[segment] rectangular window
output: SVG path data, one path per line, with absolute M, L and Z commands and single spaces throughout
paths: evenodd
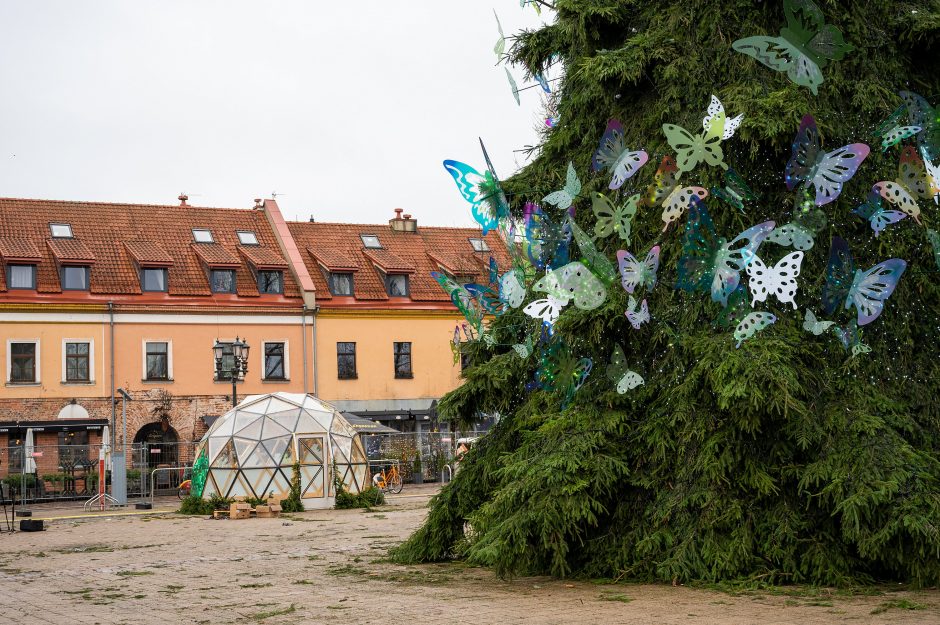
M 335 296 L 353 296 L 353 278 L 352 273 L 329 273 L 330 283 L 329 285 L 331 294 Z
M 63 290 L 89 290 L 89 267 L 85 266 L 65 266 L 61 268 L 60 280 Z
M 469 240 L 474 251 L 477 252 L 481 252 L 490 251 L 487 243 L 484 239 L 471 238 Z
M 285 366 L 285 344 L 280 341 L 275 343 L 264 343 L 264 379 L 273 380 L 282 380 L 286 379 Z
M 146 342 L 146 362 L 145 379 L 157 381 L 169 379 L 169 363 L 168 342 Z
M 283 293 L 283 274 L 281 271 L 269 270 L 262 270 L 258 272 L 258 285 L 259 293 L 266 294 L 279 294 Z
M 89 448 L 88 431 L 63 431 L 58 433 L 58 441 L 59 447 L 58 451 L 60 464 L 67 464 L 72 465 L 85 463 L 85 461 L 90 460 Z
M 90 344 L 86 342 L 72 342 L 66 343 L 65 366 L 65 380 L 68 382 L 86 382 L 90 381 Z
M 387 294 L 392 297 L 407 297 L 409 294 L 409 283 L 408 276 L 404 274 L 390 274 L 386 276 L 386 284 Z
M 73 236 L 70 224 L 50 223 L 50 230 L 53 238 L 72 238 Z
M 258 245 L 258 241 L 255 232 L 251 231 L 237 231 L 237 235 L 240 243 L 243 245 Z
M 357 379 L 356 360 L 356 342 L 337 342 L 337 355 L 338 379 Z
M 7 270 L 7 280 L 8 288 L 13 289 L 36 289 L 36 267 L 33 265 L 8 265 Z
M 220 341 L 219 343 L 223 346 L 222 357 L 222 371 L 220 375 L 216 368 L 216 380 L 231 380 L 232 376 L 232 369 L 235 363 L 233 344 L 230 342 L 224 342 Z
M 412 342 L 394 342 L 394 356 L 395 378 L 413 378 L 411 350 Z
M 460 363 L 461 371 L 467 370 L 471 365 L 470 354 L 461 350 L 460 355 Z
M 382 247 L 380 241 L 376 235 L 361 235 L 361 240 L 365 248 L 375 249 L 379 249 Z
M 14 342 L 10 344 L 10 383 L 33 383 L 37 382 L 36 369 L 37 342 L 19 343 Z
M 154 292 L 165 292 L 168 290 L 167 279 L 167 270 L 164 268 L 144 268 L 141 272 L 141 282 L 143 291 Z
M 210 230 L 206 229 L 193 229 L 192 231 L 195 241 L 199 243 L 213 243 L 214 241 L 213 236 Z
M 235 270 L 228 269 L 220 270 L 216 269 L 211 271 L 211 290 L 215 293 L 236 293 L 236 277 Z

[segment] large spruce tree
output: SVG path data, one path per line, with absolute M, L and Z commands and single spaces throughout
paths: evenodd
M 922 0 L 872 2 L 818 0 L 819 8 L 855 48 L 843 60 L 827 65 L 817 96 L 731 47 L 733 40 L 754 35 L 776 35 L 785 23 L 782 0 L 557 0 L 554 21 L 540 30 L 517 34 L 508 60 L 532 75 L 556 56 L 564 62 L 557 128 L 547 130 L 533 162 L 504 184 L 514 212 L 563 185 L 567 163 L 572 160 L 585 185 L 576 203 L 576 221 L 587 233 L 593 230 L 590 192 L 605 190 L 610 176 L 591 174 L 590 160 L 609 117 L 622 119 L 628 144 L 648 150 L 651 161 L 622 191 L 643 191 L 662 156 L 672 152 L 662 132 L 663 122 L 698 129 L 711 93 L 719 97 L 729 114 L 745 113 L 743 125 L 724 146 L 725 159 L 760 196 L 742 213 L 711 199 L 706 200 L 718 233 L 729 238 L 762 221 L 790 222 L 794 203 L 783 174 L 802 115 L 814 115 L 828 150 L 854 141 L 872 144 L 872 152 L 836 202 L 823 207 L 828 220 L 804 260 L 796 311 L 771 299 L 766 307 L 780 320 L 736 350 L 730 331 L 716 322 L 723 310 L 706 295 L 675 289 L 683 236 L 682 223 L 663 234 L 659 208 L 640 208 L 629 249 L 637 255 L 662 245 L 658 284 L 647 296 L 653 320 L 635 332 L 624 317 L 627 295 L 615 282 L 603 307 L 587 312 L 568 307 L 555 327 L 577 357 L 592 357 L 595 370 L 565 409 L 559 393 L 525 390 L 538 364 L 538 355 L 523 360 L 509 347 L 538 325 L 516 309 L 491 321 L 495 344 L 474 343 L 465 383 L 442 400 L 440 412 L 460 422 L 480 412 L 502 414 L 499 424 L 468 454 L 454 480 L 433 500 L 426 524 L 393 554 L 401 560 L 430 562 L 459 556 L 508 574 L 617 576 L 672 581 L 738 579 L 827 584 L 890 578 L 924 585 L 940 583 L 940 274 L 923 228 L 908 218 L 875 238 L 867 222 L 852 214 L 875 182 L 896 177 L 899 147 L 882 153 L 871 131 L 899 105 L 898 90 L 915 90 L 936 105 L 940 99 L 940 1 Z M 819 312 L 831 237 L 846 238 L 860 268 L 894 257 L 909 263 L 881 318 L 861 330 L 872 352 L 853 357 L 830 332 L 816 337 L 801 327 L 805 308 Z M 614 343 L 623 344 L 630 366 L 644 376 L 646 384 L 621 396 L 604 374 Z M 699 168 L 683 177 L 683 183 L 712 187 L 722 180 L 719 168 Z M 615 236 L 596 241 L 610 259 L 625 245 Z M 924 225 L 937 228 L 937 207 L 922 201 Z M 776 246 L 766 260 L 774 261 L 790 250 Z M 844 325 L 852 311 L 840 311 L 834 319 Z

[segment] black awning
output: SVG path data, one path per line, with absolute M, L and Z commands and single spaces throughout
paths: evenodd
M 109 419 L 75 419 L 71 420 L 22 421 L 6 421 L 0 422 L 0 434 L 13 432 L 20 433 L 30 428 L 37 432 L 52 432 L 81 430 L 92 431 L 100 431 L 104 426 L 109 424 Z
M 349 412 L 342 412 L 343 417 L 358 431 L 364 434 L 369 434 L 392 433 L 398 434 L 399 431 L 380 424 L 374 420 L 365 418 L 357 414 Z
M 207 428 L 211 428 L 215 421 L 220 418 L 221 415 L 203 415 L 201 418 L 206 426 Z

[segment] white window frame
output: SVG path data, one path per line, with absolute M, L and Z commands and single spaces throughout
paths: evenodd
M 66 385 L 91 385 L 95 384 L 95 358 L 94 354 L 95 350 L 94 340 L 90 338 L 62 338 L 61 361 L 61 384 Z M 71 343 L 87 343 L 89 346 L 89 381 L 67 381 L 67 344 Z
M 381 242 L 378 235 L 372 234 L 360 234 L 360 238 L 364 248 L 367 249 L 383 249 Z M 366 239 L 372 239 L 374 238 L 377 244 L 374 246 L 367 244 Z
M 210 228 L 192 228 L 192 233 L 194 242 L 199 243 L 214 243 L 214 236 Z M 208 234 L 208 240 L 199 240 L 196 232 Z
M 49 222 L 50 234 L 52 238 L 62 238 L 69 239 L 74 238 L 74 233 L 70 223 L 58 222 Z M 68 229 L 68 235 L 58 235 L 54 232 L 56 227 L 63 227 Z
M 7 340 L 6 349 L 6 371 L 5 380 L 7 385 L 18 386 L 37 385 L 41 384 L 41 341 L 37 338 L 11 338 Z M 35 358 L 36 362 L 35 369 L 35 377 L 33 382 L 15 382 L 11 381 L 12 364 L 12 343 L 33 343 L 35 346 Z
M 286 339 L 273 339 L 267 340 L 261 342 L 260 366 L 259 370 L 263 381 L 276 382 L 290 382 L 290 356 L 289 341 Z M 270 343 L 284 343 L 284 379 L 276 378 L 268 379 L 265 375 L 266 371 L 265 366 L 265 346 Z
M 237 230 L 236 233 L 240 244 L 243 245 L 257 246 L 260 244 L 258 240 L 257 235 L 254 231 L 241 230 Z M 243 237 L 243 235 L 249 236 L 255 240 L 246 242 Z
M 470 238 L 469 241 L 474 252 L 486 252 L 490 251 L 488 244 L 485 239 L 481 238 Z
M 163 338 L 144 338 L 142 341 L 142 351 L 141 355 L 142 369 L 141 381 L 144 383 L 157 384 L 166 384 L 174 381 L 173 370 L 173 344 L 171 339 Z M 147 378 L 147 366 L 146 362 L 147 352 L 147 344 L 160 342 L 167 343 L 167 380 L 152 380 Z

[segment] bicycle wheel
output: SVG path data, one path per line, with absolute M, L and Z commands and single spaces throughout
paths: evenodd
M 399 475 L 396 471 L 395 475 L 391 476 L 388 483 L 389 487 L 389 492 L 397 494 L 401 492 L 403 488 L 403 483 L 400 473 Z

